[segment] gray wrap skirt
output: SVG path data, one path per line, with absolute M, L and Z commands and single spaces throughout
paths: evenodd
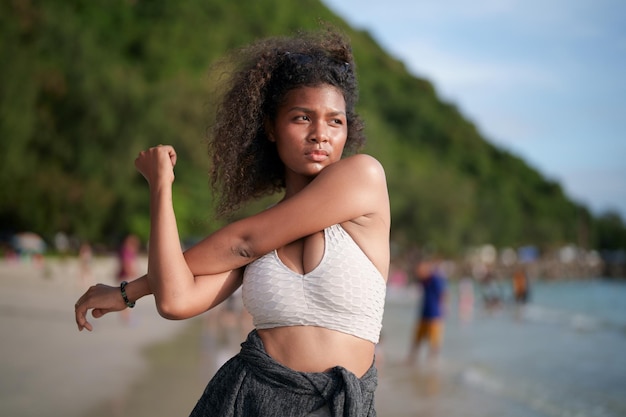
M 327 410 L 332 417 L 375 417 L 374 394 L 377 384 L 377 373 L 374 363 L 362 378 L 357 378 L 355 374 L 340 366 L 335 367 L 326 372 L 312 373 L 295 371 L 278 363 L 267 354 L 257 331 L 253 330 L 241 345 L 241 351 L 221 367 L 208 384 L 204 392 L 189 417 L 205 417 L 210 416 L 229 417 L 278 416 L 285 417 L 306 416 L 320 409 Z

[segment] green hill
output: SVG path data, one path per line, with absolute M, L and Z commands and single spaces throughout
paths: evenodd
M 253 2 L 226 0 L 183 1 L 77 0 L 58 2 L 3 1 L 0 7 L 0 134 L 2 146 L 0 157 L 0 231 L 32 230 L 48 237 L 60 230 L 83 239 L 111 243 L 129 231 L 148 237 L 148 189 L 132 165 L 140 149 L 160 143 L 174 144 L 180 154 L 175 187 L 175 202 L 182 237 L 190 240 L 220 226 L 212 220 L 204 140 L 211 113 L 211 92 L 217 80 L 207 76 L 210 63 L 228 50 L 262 36 L 293 33 L 297 29 L 316 29 L 320 19 L 343 28 L 351 37 L 358 67 L 361 92 L 359 111 L 367 122 L 368 146 L 365 151 L 379 158 L 386 168 L 392 205 L 393 239 L 401 246 L 418 244 L 451 254 L 467 246 L 489 242 L 498 246 L 534 244 L 545 248 L 570 242 L 589 247 L 626 247 L 626 232 L 621 219 L 612 214 L 596 219 L 587 208 L 567 198 L 559 184 L 547 180 L 521 159 L 490 144 L 452 104 L 441 101 L 430 82 L 410 75 L 402 63 L 390 57 L 367 33 L 353 30 L 317 0 L 268 0 Z

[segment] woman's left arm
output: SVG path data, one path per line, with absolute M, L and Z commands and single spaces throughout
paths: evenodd
M 215 232 L 184 253 L 181 248 L 172 201 L 173 168 L 176 162 L 175 152 L 171 147 L 161 146 L 142 152 L 136 162 L 137 167 L 147 180 L 150 186 L 151 228 L 148 268 L 148 281 L 160 312 L 174 316 L 186 316 L 188 298 L 197 292 L 199 282 L 196 277 L 222 274 L 239 269 L 272 250 L 331 225 L 359 218 L 369 218 L 373 224 L 380 224 L 379 229 L 388 231 L 389 213 L 386 183 L 382 166 L 373 158 L 366 155 L 358 155 L 339 161 L 324 169 L 309 185 L 292 197 L 258 214 L 233 223 Z
M 371 156 L 360 154 L 339 161 L 327 167 L 309 184 L 295 195 L 255 215 L 228 225 L 209 236 L 185 253 L 186 260 L 202 267 L 199 272 L 205 274 L 212 274 L 244 265 L 277 248 L 332 225 L 351 221 L 360 222 L 371 234 L 384 250 L 388 250 L 388 233 L 390 224 L 389 201 L 384 171 L 380 163 Z M 199 262 L 211 255 L 212 262 Z

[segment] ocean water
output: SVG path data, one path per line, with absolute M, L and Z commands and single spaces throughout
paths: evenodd
M 383 330 L 385 351 L 389 372 L 382 368 L 381 385 L 384 399 L 391 397 L 390 401 L 381 403 L 381 416 L 460 416 L 579 417 L 611 417 L 626 416 L 626 282 L 596 279 L 583 281 L 553 282 L 533 282 L 530 302 L 521 307 L 506 299 L 500 308 L 489 310 L 483 307 L 478 287 L 476 288 L 473 315 L 464 320 L 459 317 L 457 286 L 451 285 L 448 301 L 444 347 L 439 361 L 434 365 L 428 362 L 425 349 L 420 359 L 421 371 L 408 371 L 400 365 L 407 350 L 415 317 L 415 306 L 420 296 L 406 291 L 389 293 Z M 433 374 L 435 389 L 423 385 L 433 385 Z

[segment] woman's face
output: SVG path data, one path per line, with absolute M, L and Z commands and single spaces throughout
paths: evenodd
M 288 92 L 279 108 L 274 123 L 268 126 L 268 135 L 270 140 L 276 144 L 278 153 L 286 168 L 286 182 L 295 177 L 314 177 L 324 168 L 340 159 L 347 139 L 347 122 L 345 101 L 341 92 L 335 87 L 325 84 L 320 86 L 310 87 L 301 87 Z

